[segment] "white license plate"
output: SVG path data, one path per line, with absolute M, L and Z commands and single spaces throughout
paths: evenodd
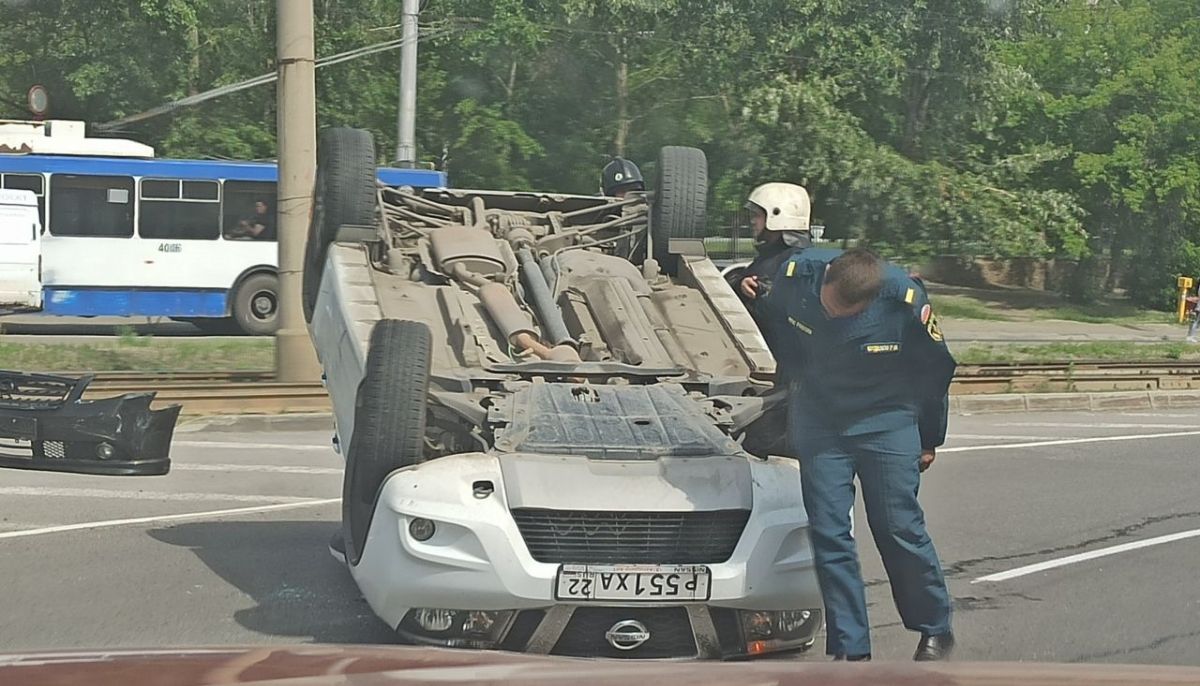
M 563 565 L 557 574 L 555 594 L 556 600 L 595 601 L 659 602 L 666 600 L 677 601 L 705 601 L 709 599 L 711 588 L 711 573 L 707 567 L 690 565 L 676 566 L 620 565 Z

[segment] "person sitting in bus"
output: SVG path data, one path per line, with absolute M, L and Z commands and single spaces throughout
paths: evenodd
M 269 211 L 269 206 L 266 201 L 260 200 L 255 202 L 255 210 L 251 216 L 240 220 L 235 229 L 228 232 L 227 237 L 234 238 L 246 238 L 256 240 L 276 240 L 275 216 Z

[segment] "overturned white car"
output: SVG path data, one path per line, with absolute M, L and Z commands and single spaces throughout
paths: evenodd
M 376 183 L 374 144 L 366 131 L 331 128 L 321 135 L 317 189 L 304 278 L 306 314 L 336 413 L 336 439 L 346 457 L 343 526 L 348 567 L 371 608 L 405 640 L 436 645 L 504 649 L 569 656 L 643 658 L 736 657 L 807 648 L 823 624 L 796 461 L 752 456 L 737 441 L 768 406 L 774 363 L 746 310 L 703 252 L 707 171 L 703 152 L 689 148 L 663 148 L 651 193 L 612 198 L 553 194 L 383 187 Z

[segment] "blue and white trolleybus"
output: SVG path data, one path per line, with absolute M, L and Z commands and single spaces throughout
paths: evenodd
M 46 122 L 0 122 L 0 190 L 25 190 L 35 194 L 41 225 L 40 234 L 32 234 L 25 225 L 6 240 L 30 241 L 21 251 L 6 245 L 5 252 L 38 262 L 39 269 L 10 269 L 13 274 L 36 274 L 39 284 L 0 284 L 0 293 L 33 293 L 28 302 L 0 303 L 8 307 L 40 308 L 47 314 L 69 316 L 167 317 L 189 321 L 211 330 L 231 328 L 231 323 L 247 333 L 268 334 L 276 330 L 278 285 L 275 210 L 277 169 L 274 163 L 237 162 L 154 158 L 152 148 L 129 140 L 85 137 L 83 122 L 50 121 Z M 444 187 L 445 174 L 429 170 L 380 168 L 379 179 L 390 186 Z

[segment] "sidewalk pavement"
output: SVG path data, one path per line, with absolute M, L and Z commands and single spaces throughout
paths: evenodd
M 953 345 L 967 343 L 1082 342 L 1139 342 L 1144 343 L 1183 342 L 1187 332 L 1186 325 L 1151 323 L 1127 324 L 1093 323 L 1059 320 L 1009 321 L 938 318 L 947 341 Z

